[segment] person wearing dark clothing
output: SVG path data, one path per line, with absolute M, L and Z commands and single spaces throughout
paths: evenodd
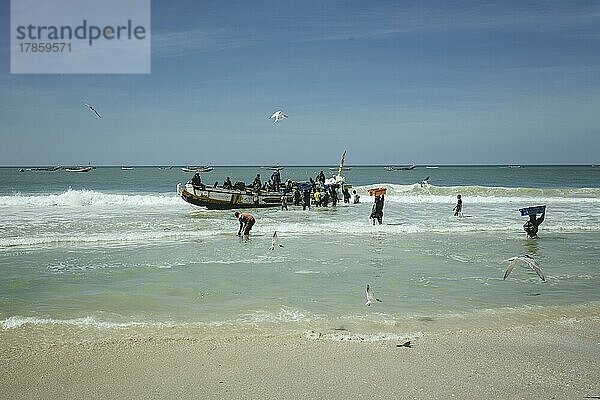
M 322 199 L 321 204 L 323 207 L 328 207 L 329 202 L 330 200 L 330 196 L 327 190 L 324 190 L 322 195 Z
M 454 214 L 454 216 L 462 216 L 462 201 L 461 196 L 459 193 L 457 196 L 457 203 L 455 207 L 453 208 Z
M 330 189 L 330 195 L 332 203 L 332 206 L 335 207 L 337 206 L 338 198 L 337 191 L 335 187 L 331 186 Z
M 227 177 L 223 184 L 223 188 L 226 189 L 232 189 L 232 183 L 229 177 Z
M 538 219 L 536 214 L 533 214 L 529 215 L 529 219 L 523 226 L 528 238 L 537 238 L 538 228 L 539 230 L 539 225 L 544 221 L 545 217 L 545 213 L 546 212 L 542 213 L 540 217 Z
M 192 182 L 193 186 L 201 187 L 205 186 L 202 183 L 201 178 L 199 172 L 196 172 L 191 181 L 191 184 Z
M 316 182 L 312 179 L 314 178 L 309 178 L 310 183 L 311 185 L 311 189 L 314 194 L 316 191 Z
M 343 199 L 344 203 L 348 203 L 349 205 L 351 196 L 349 192 L 349 191 L 345 186 L 342 191 L 343 195 Z
M 281 209 L 284 210 L 288 210 L 288 203 L 287 194 L 283 193 L 281 197 Z
M 379 196 L 375 196 L 375 198 L 370 217 L 373 221 L 373 225 L 375 225 L 375 221 L 377 220 L 381 225 L 382 223 L 383 213 L 384 201 L 384 197 L 383 195 Z
M 325 182 L 325 176 L 323 171 L 321 170 L 317 177 L 317 181 L 321 183 L 322 184 L 326 183 Z
M 360 197 L 357 193 L 355 189 L 354 191 L 353 189 L 354 199 L 353 203 L 356 204 L 360 203 Z
M 261 174 L 257 174 L 254 180 L 252 185 L 255 190 L 258 191 L 261 189 L 262 185 L 260 175 Z
M 279 191 L 281 180 L 280 172 L 277 170 L 275 170 L 271 176 L 271 180 L 273 183 L 274 189 L 275 191 Z
M 243 235 L 249 235 L 251 229 L 255 222 L 255 218 L 249 213 L 243 213 L 235 212 L 234 214 L 237 219 L 238 219 L 240 226 L 237 235 L 240 236 L 243 231 Z
M 297 187 L 294 191 L 293 200 L 294 198 L 293 202 L 294 206 L 299 206 L 301 202 L 301 194 L 298 188 Z
M 310 211 L 310 205 L 311 199 L 310 201 L 311 196 L 310 195 L 310 189 L 309 191 L 308 189 L 303 191 L 303 202 L 302 207 L 303 205 L 303 210 L 306 210 L 307 206 Z

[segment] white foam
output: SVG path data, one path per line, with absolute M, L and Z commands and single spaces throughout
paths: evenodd
M 431 185 L 424 189 L 418 184 L 404 185 L 385 183 L 378 183 L 370 185 L 353 187 L 362 196 L 368 196 L 367 190 L 376 187 L 387 188 L 386 201 L 413 203 L 419 201 L 430 203 L 445 203 L 455 200 L 457 194 L 461 194 L 463 198 L 467 197 L 470 203 L 494 203 L 509 200 L 519 203 L 532 201 L 537 202 L 556 200 L 574 203 L 600 203 L 600 188 L 520 188 L 477 186 L 439 186 Z
M 43 236 L 27 237 L 0 238 L 0 247 L 54 246 L 68 244 L 93 245 L 111 245 L 118 246 L 126 244 L 139 243 L 146 244 L 150 242 L 167 241 L 191 240 L 209 237 L 222 233 L 218 231 L 184 231 L 180 232 L 158 231 L 135 231 L 131 232 L 122 232 L 92 233 L 76 235 L 54 233 Z
M 70 189 L 62 193 L 58 194 L 26 195 L 19 193 L 8 196 L 0 196 L 0 207 L 75 207 L 108 206 L 136 207 L 145 206 L 166 206 L 181 205 L 182 201 L 175 193 L 119 194 L 104 193 L 92 190 L 72 190 Z
M 299 270 L 294 272 L 294 273 L 299 274 L 318 274 L 322 273 L 320 271 L 306 270 Z
M 247 314 L 236 320 L 235 323 L 245 324 L 250 323 L 254 324 L 269 323 L 295 322 L 302 321 L 309 321 L 313 318 L 309 317 L 304 313 L 299 310 L 285 308 L 281 308 L 278 313 L 273 313 L 262 311 L 256 311 L 251 314 Z
M 14 329 L 19 328 L 25 325 L 67 325 L 81 327 L 92 327 L 108 329 L 133 327 L 134 326 L 145 326 L 150 324 L 135 322 L 118 323 L 112 322 L 99 321 L 89 316 L 83 318 L 69 319 L 64 320 L 47 318 L 12 316 L 3 321 L 0 322 L 0 327 L 3 329 Z

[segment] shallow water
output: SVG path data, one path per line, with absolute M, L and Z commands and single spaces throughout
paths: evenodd
M 119 168 L 99 168 L 87 174 L 56 172 L 20 172 L 15 168 L 0 168 L 0 322 L 6 330 L 28 324 L 68 324 L 113 327 L 149 324 L 251 325 L 314 323 L 394 326 L 404 321 L 435 319 L 531 307 L 580 306 L 600 301 L 598 282 L 600 275 L 600 167 L 442 167 L 389 172 L 380 167 L 356 167 L 345 174 L 361 196 L 362 204 L 304 210 L 291 207 L 288 212 L 275 209 L 252 210 L 258 221 L 248 241 L 235 236 L 238 226 L 231 211 L 196 210 L 175 195 L 175 185 L 191 177 L 177 168 L 166 170 L 150 167 L 124 171 Z M 548 211 L 537 240 L 525 239 L 518 208 L 546 203 Z M 205 181 L 223 181 L 225 176 L 249 182 L 258 171 L 265 179 L 270 171 L 254 167 L 216 167 L 212 173 L 202 175 Z M 509 257 L 526 253 L 539 260 L 548 280 L 542 283 L 533 271 L 517 267 L 506 281 L 501 280 Z M 384 212 L 384 225 L 372 226 L 368 218 L 372 202 L 365 190 L 378 186 L 388 187 Z M 283 178 L 304 179 L 324 168 L 316 167 L 285 168 Z M 364 288 L 368 282 L 384 302 L 365 307 Z M 464 218 L 453 217 L 451 211 L 458 193 L 462 193 Z M 270 251 L 271 237 L 276 229 L 284 247 Z M 429 174 L 432 186 L 425 189 L 416 183 Z

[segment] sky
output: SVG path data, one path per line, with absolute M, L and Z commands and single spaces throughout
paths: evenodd
M 281 1 L 179 1 L 153 0 L 151 4 L 151 74 L 10 74 L 10 1 L 0 3 L 0 165 L 252 165 L 335 165 L 345 149 L 347 165 L 530 164 L 600 164 L 600 1 Z M 290 118 L 276 124 L 267 118 L 277 110 L 283 110 Z M 80 105 L 83 100 L 93 105 L 104 117 L 99 120 Z

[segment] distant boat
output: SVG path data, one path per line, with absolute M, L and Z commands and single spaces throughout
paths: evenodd
M 193 167 L 189 166 L 187 167 L 183 167 L 181 168 L 183 172 L 209 172 L 213 170 L 213 167 L 209 166 L 201 166 Z
M 349 171 L 353 168 L 351 167 L 342 167 L 341 171 Z M 330 167 L 329 170 L 334 171 L 339 171 L 339 167 Z
M 389 166 L 384 168 L 388 171 L 407 170 L 411 170 L 415 168 L 415 165 L 413 164 L 406 166 Z
M 519 165 L 508 165 L 508 168 L 521 168 L 521 166 Z
M 90 166 L 87 167 L 77 167 L 65 168 L 65 171 L 70 172 L 84 173 L 90 171 L 94 168 Z
M 19 170 L 22 172 L 26 171 L 43 172 L 53 172 L 58 170 L 61 169 L 61 166 L 55 166 L 51 167 L 36 167 L 24 169 Z
M 426 166 L 427 169 L 436 169 L 440 167 L 437 166 Z
M 131 170 L 135 169 L 133 167 L 123 166 L 120 168 L 123 170 Z
M 269 166 L 263 167 L 263 168 L 276 171 L 280 171 L 284 169 L 285 168 L 280 166 L 276 165 L 278 166 Z

